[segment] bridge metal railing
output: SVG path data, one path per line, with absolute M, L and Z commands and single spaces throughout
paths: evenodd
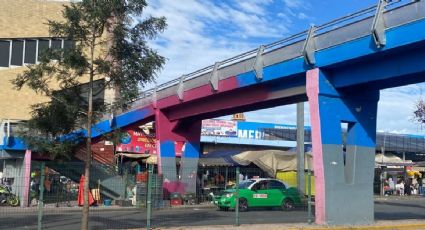
M 313 26 L 309 29 L 269 44 L 263 45 L 259 47 L 206 67 L 167 82 L 158 85 L 141 93 L 139 98 L 131 103 L 130 109 L 136 109 L 166 97 L 176 95 L 182 100 L 184 91 L 190 89 L 198 87 L 202 85 L 211 84 L 214 90 L 216 90 L 218 80 L 222 80 L 235 75 L 252 71 L 254 70 L 260 81 L 263 67 L 305 56 L 304 57 L 307 64 L 315 65 L 314 60 L 310 60 L 310 56 L 314 58 L 314 52 L 328 48 L 342 43 L 360 38 L 365 36 L 372 35 L 377 46 L 381 47 L 385 45 L 385 30 L 397 26 L 425 18 L 425 1 L 398 1 L 380 0 L 378 4 L 318 26 Z

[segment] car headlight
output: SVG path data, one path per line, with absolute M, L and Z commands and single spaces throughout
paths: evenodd
M 233 196 L 235 194 L 231 193 L 228 193 L 224 195 L 224 197 L 229 198 Z

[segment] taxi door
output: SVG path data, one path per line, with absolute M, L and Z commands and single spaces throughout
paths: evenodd
M 284 194 L 286 193 L 286 189 L 285 185 L 281 182 L 276 180 L 271 180 L 268 185 L 268 191 L 270 206 L 280 206 L 282 202 Z
M 269 206 L 270 204 L 270 196 L 268 190 L 268 181 L 259 181 L 259 182 L 255 184 L 251 190 L 252 190 L 252 194 L 251 201 L 249 204 L 249 206 L 258 206 L 256 207 L 265 206 Z

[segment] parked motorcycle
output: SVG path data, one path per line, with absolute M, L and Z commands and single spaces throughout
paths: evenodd
M 11 189 L 9 186 L 2 184 L 0 184 L 0 204 L 7 204 L 14 207 L 19 205 L 19 197 L 14 194 L 11 193 Z

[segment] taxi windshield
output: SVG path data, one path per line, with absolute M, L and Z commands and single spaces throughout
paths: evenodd
M 255 182 L 255 180 L 244 180 L 239 183 L 239 188 L 241 189 L 245 189 L 247 188 Z

